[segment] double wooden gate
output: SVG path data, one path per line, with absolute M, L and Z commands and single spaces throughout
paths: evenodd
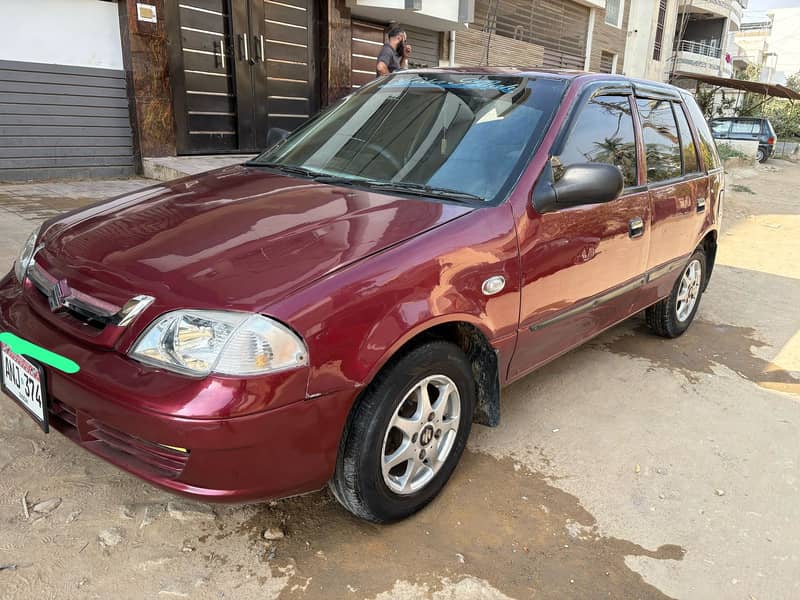
M 318 82 L 315 0 L 178 0 L 167 3 L 167 25 L 170 35 L 170 67 L 177 131 L 177 151 L 182 154 L 253 152 L 264 149 L 269 128 L 294 129 L 318 109 Z

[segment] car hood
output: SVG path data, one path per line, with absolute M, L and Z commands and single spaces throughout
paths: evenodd
M 261 312 L 272 302 L 321 277 L 471 211 L 472 207 L 410 198 L 403 198 L 278 175 L 250 167 L 235 166 L 149 188 L 65 215 L 48 227 L 42 239 L 43 247 L 35 259 L 54 277 L 67 280 L 72 288 L 119 306 L 136 294 L 155 296 L 158 308 L 223 308 Z

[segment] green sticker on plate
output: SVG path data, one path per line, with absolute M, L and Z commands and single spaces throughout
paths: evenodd
M 50 351 L 8 332 L 0 333 L 0 341 L 11 349 L 12 352 L 29 357 L 40 362 L 48 365 L 65 373 L 72 374 L 79 372 L 80 368 L 78 364 L 71 360 L 56 353 Z

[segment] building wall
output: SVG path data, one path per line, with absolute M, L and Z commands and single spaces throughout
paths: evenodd
M 628 23 L 628 39 L 624 55 L 624 74 L 633 77 L 658 81 L 665 81 L 673 50 L 678 4 L 677 0 L 671 0 L 667 2 L 661 46 L 661 59 L 656 61 L 653 57 L 658 19 L 659 5 L 658 0 L 650 2 L 632 1 Z
M 776 78 L 774 82 L 781 83 L 788 77 L 800 71 L 800 8 L 787 8 L 785 9 L 776 9 L 768 12 L 774 15 L 772 29 L 769 41 L 769 52 L 777 52 L 777 60 L 771 57 L 769 64 L 773 65 L 772 61 L 776 60 L 775 66 Z
M 621 27 L 605 23 L 605 9 L 595 9 L 595 19 L 593 32 L 589 70 L 594 71 L 603 71 L 608 69 L 601 68 L 601 60 L 604 52 L 616 55 L 615 73 L 622 73 L 624 69 L 624 58 L 628 27 L 629 16 L 631 4 L 637 0 L 624 0 L 624 6 L 622 6 L 623 15 Z
M 122 69 L 123 63 L 116 3 L 93 0 L 2 0 L 0 16 L 0 60 L 115 69 Z
M 121 176 L 134 174 L 136 161 L 129 110 L 127 78 L 124 69 L 117 4 L 92 0 L 3 0 L 0 16 L 0 181 L 39 180 L 60 177 Z
M 489 64 L 499 66 L 513 64 L 520 66 L 583 69 L 585 61 L 590 8 L 570 0 L 476 0 L 474 21 L 469 31 L 487 34 L 484 38 L 489 46 L 489 51 L 468 53 L 471 59 L 478 55 L 483 57 L 482 61 L 471 64 L 486 64 L 488 54 Z M 517 53 L 515 60 L 508 61 L 507 57 L 514 47 Z M 460 56 L 458 39 L 461 33 L 456 33 L 456 56 Z M 472 34 L 469 43 L 476 43 Z M 508 44 L 508 39 L 518 44 Z M 495 52 L 494 45 L 500 45 Z M 493 61 L 501 60 L 503 65 Z

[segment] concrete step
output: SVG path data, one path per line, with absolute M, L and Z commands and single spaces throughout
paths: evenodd
M 143 158 L 144 177 L 163 181 L 168 181 L 228 166 L 242 163 L 254 157 L 252 154 L 240 155 L 177 156 L 157 157 L 149 157 Z

